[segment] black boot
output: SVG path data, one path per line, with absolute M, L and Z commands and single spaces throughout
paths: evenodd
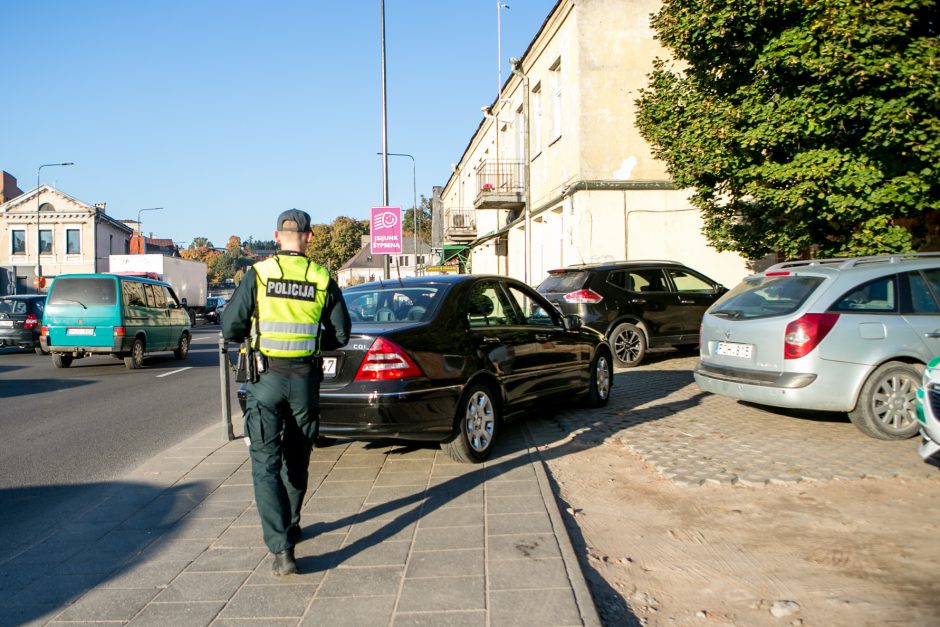
M 273 568 L 274 575 L 278 577 L 291 574 L 296 574 L 298 570 L 294 555 L 294 548 L 291 547 L 275 554 L 274 553 Z
M 287 538 L 289 542 L 296 545 L 302 540 L 303 534 L 302 528 L 298 525 L 291 525 L 287 531 Z

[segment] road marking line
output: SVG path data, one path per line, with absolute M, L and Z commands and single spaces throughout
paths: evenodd
M 185 367 L 176 370 L 161 374 L 156 376 L 156 378 L 160 378 L 168 376 L 179 373 L 192 368 L 193 367 Z

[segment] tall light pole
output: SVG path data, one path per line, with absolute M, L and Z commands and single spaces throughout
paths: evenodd
M 74 162 L 66 162 L 62 163 L 53 163 L 40 165 L 37 170 L 37 189 L 36 193 L 37 201 L 37 255 L 36 278 L 36 282 L 37 292 L 41 285 L 42 281 L 41 250 L 40 209 L 40 190 L 41 170 L 46 167 L 73 166 Z
M 147 211 L 151 211 L 162 210 L 162 207 L 156 207 L 152 208 L 146 208 L 138 210 L 138 221 L 137 219 L 138 230 L 143 243 L 141 249 L 142 247 L 142 254 L 146 254 L 146 237 L 143 232 L 142 228 L 141 217 L 141 213 Z
M 529 101 L 529 78 L 523 71 L 521 67 L 521 61 L 515 58 L 511 58 L 510 63 L 513 69 L 513 74 L 519 78 L 523 86 L 524 150 L 525 184 L 525 251 L 524 282 L 528 284 L 531 273 L 531 180 L 530 172 Z
M 387 115 L 386 70 L 385 22 L 385 15 L 384 0 L 380 0 L 381 18 L 381 75 L 382 107 L 382 149 L 383 171 L 383 206 L 388 206 L 388 162 L 387 139 Z M 384 279 L 388 280 L 390 277 L 390 271 L 389 256 L 384 254 L 383 269 Z
M 413 217 L 415 266 L 417 275 L 417 254 L 418 212 L 418 207 L 416 201 L 416 165 L 413 155 L 405 153 L 384 153 L 389 156 L 409 157 L 412 161 L 413 177 L 413 204 L 414 202 Z

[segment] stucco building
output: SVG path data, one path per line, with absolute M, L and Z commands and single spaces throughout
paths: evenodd
M 48 280 L 60 274 L 108 272 L 109 254 L 128 254 L 133 228 L 107 215 L 104 204 L 89 205 L 47 185 L 43 185 L 36 189 L 19 195 L 0 205 L 0 294 L 45 292 L 34 287 L 38 255 L 37 250 L 41 247 L 41 275 Z
M 580 263 L 637 259 L 669 259 L 686 263 L 730 287 L 752 271 L 753 265 L 735 253 L 718 253 L 704 239 L 700 214 L 689 202 L 689 192 L 675 188 L 663 163 L 655 159 L 636 126 L 635 103 L 657 56 L 668 56 L 654 39 L 649 16 L 660 8 L 659 0 L 559 0 L 503 85 L 499 98 L 483 109 L 483 118 L 435 201 L 439 200 L 443 259 L 465 259 L 469 272 L 509 275 L 536 286 L 550 269 Z

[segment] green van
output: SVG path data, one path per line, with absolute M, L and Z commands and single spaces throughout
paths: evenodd
M 55 366 L 61 368 L 69 367 L 73 360 L 95 354 L 109 354 L 123 360 L 128 369 L 142 368 L 144 354 L 157 351 L 172 351 L 177 359 L 184 359 L 188 356 L 191 339 L 191 324 L 189 315 L 167 283 L 146 278 L 108 274 L 72 274 L 58 276 L 51 285 L 47 299 L 40 342 L 43 350 L 51 352 Z

